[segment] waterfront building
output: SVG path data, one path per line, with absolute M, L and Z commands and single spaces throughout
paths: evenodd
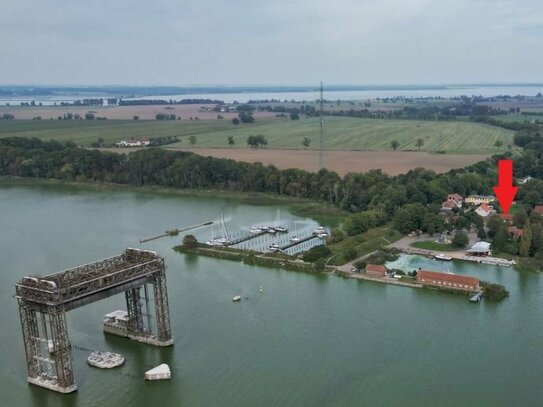
M 477 256 L 482 257 L 491 256 L 491 247 L 490 243 L 482 241 L 476 243 L 470 248 L 466 251 L 467 254 L 471 256 Z
M 418 270 L 416 278 L 418 283 L 432 286 L 465 291 L 478 291 L 480 288 L 480 282 L 476 277 L 467 276 L 445 273 L 422 270 Z
M 385 266 L 384 265 L 380 265 L 368 264 L 365 269 L 366 275 L 373 277 L 385 277 L 386 275 L 387 270 Z

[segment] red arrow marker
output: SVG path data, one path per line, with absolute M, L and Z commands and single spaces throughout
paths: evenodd
M 513 185 L 513 160 L 499 160 L 498 165 L 498 185 L 493 189 L 503 212 L 507 214 L 518 190 L 518 188 Z

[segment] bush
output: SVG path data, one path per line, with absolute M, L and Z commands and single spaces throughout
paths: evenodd
M 312 248 L 308 251 L 302 256 L 302 259 L 307 262 L 314 262 L 319 259 L 322 258 L 329 256 L 331 253 L 330 249 L 324 245 L 320 245 Z
M 348 261 L 354 260 L 357 256 L 358 254 L 356 249 L 351 247 L 346 249 L 343 254 L 344 259 Z
M 457 232 L 454 237 L 452 241 L 452 244 L 457 247 L 462 248 L 466 247 L 467 246 L 469 242 L 469 238 L 468 237 L 465 233 L 461 232 Z
M 484 290 L 484 297 L 490 300 L 495 300 L 495 301 L 503 299 L 509 295 L 509 293 L 503 285 L 481 281 L 481 285 Z
M 182 243 L 186 248 L 193 248 L 197 247 L 198 243 L 198 241 L 194 235 L 190 234 L 184 236 Z
M 314 264 L 314 270 L 319 272 L 324 270 L 326 265 L 326 261 L 324 258 L 320 258 L 316 260 Z

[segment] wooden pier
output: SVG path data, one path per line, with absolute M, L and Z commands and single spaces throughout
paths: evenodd
M 233 246 L 244 242 L 250 240 L 268 233 L 267 231 L 262 231 L 258 233 L 249 234 L 240 238 L 231 241 L 225 246 Z
M 299 241 L 291 242 L 288 244 L 281 247 L 280 248 L 281 252 L 290 248 L 309 241 L 313 239 L 318 238 L 318 235 L 313 234 L 305 238 L 300 239 Z

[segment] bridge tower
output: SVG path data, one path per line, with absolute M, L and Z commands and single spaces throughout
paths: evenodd
M 168 346 L 173 344 L 170 322 L 164 259 L 153 252 L 135 249 L 127 249 L 124 254 L 43 277 L 23 277 L 16 287 L 16 296 L 19 306 L 23 340 L 27 363 L 28 382 L 37 385 L 63 393 L 74 392 L 77 388 L 73 370 L 71 350 L 66 319 L 66 312 L 122 292 L 125 293 L 128 315 L 127 338 L 157 346 Z M 148 285 L 153 286 L 154 316 L 156 323 L 156 332 L 151 328 Z M 143 312 L 141 288 L 147 313 Z M 146 327 L 143 316 L 147 317 L 148 322 Z

